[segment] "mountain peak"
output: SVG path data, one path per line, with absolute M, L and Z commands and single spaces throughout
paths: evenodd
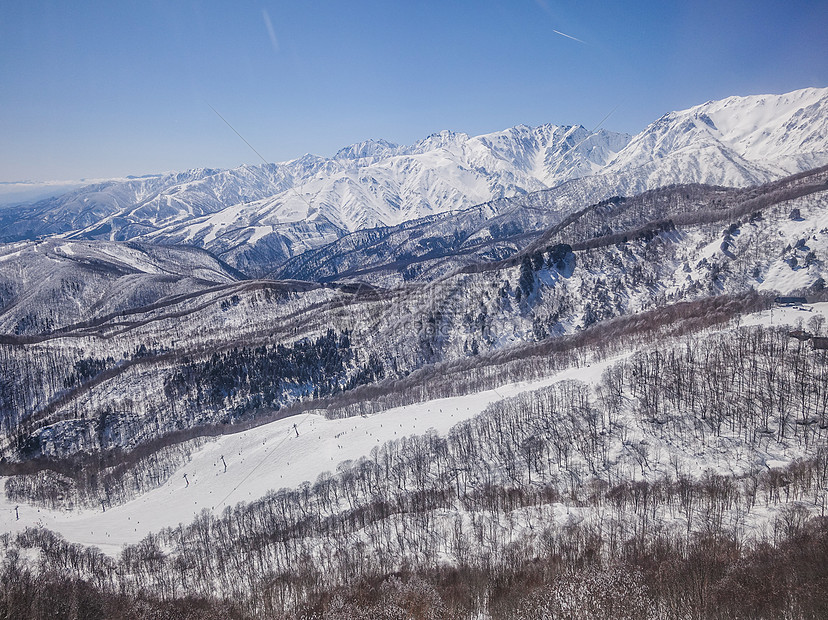
M 640 169 L 650 184 L 656 185 L 674 182 L 701 182 L 733 186 L 741 186 L 762 182 L 822 165 L 828 162 L 828 88 L 807 88 L 779 95 L 770 94 L 729 97 L 665 114 L 632 139 L 629 145 L 617 155 L 609 167 L 609 171 Z
M 444 129 L 425 138 L 418 141 L 408 149 L 408 153 L 422 153 L 439 149 L 454 147 L 469 140 L 468 134 Z
M 341 149 L 334 155 L 333 159 L 340 160 L 354 160 L 368 158 L 379 158 L 392 156 L 398 152 L 400 148 L 397 144 L 381 139 L 370 139 L 355 143 Z

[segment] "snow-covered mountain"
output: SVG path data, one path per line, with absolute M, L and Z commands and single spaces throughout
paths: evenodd
M 274 565 L 293 575 L 309 565 L 321 575 L 349 576 L 365 557 L 385 558 L 394 574 L 416 562 L 431 571 L 435 557 L 480 566 L 525 547 L 528 566 L 555 535 L 564 545 L 610 530 L 628 550 L 646 522 L 654 542 L 676 535 L 683 550 L 712 530 L 716 547 L 735 533 L 760 540 L 767 558 L 767 533 L 819 515 L 826 486 L 812 477 L 826 470 L 825 352 L 820 349 L 828 302 L 769 310 L 780 293 L 825 302 L 828 166 L 748 189 L 677 185 L 583 208 L 544 231 L 508 236 L 518 255 L 456 267 L 463 251 L 428 258 L 443 277 L 380 289 L 376 272 L 365 276 L 374 286 L 243 280 L 204 250 L 128 242 L 55 239 L 7 244 L 0 251 L 0 483 L 0 520 L 9 541 L 5 566 L 51 566 L 124 591 L 134 582 L 159 593 L 180 582 L 179 592 L 253 597 L 272 581 Z M 502 212 L 532 208 L 528 196 L 497 204 Z M 411 553 L 410 532 L 429 544 L 428 555 Z M 497 548 L 476 551 L 486 531 L 496 532 Z M 237 579 L 247 567 L 260 567 L 249 581 Z M 74 544 L 66 546 L 45 527 L 62 533 Z M 492 618 L 551 617 L 492 614 Z M 470 614 L 433 617 L 486 618 Z
M 330 159 L 309 155 L 284 163 L 219 170 L 193 170 L 186 173 L 95 185 L 3 214 L 0 224 L 0 237 L 10 240 L 63 233 L 71 237 L 116 240 L 142 239 L 153 242 L 193 244 L 210 250 L 243 268 L 260 260 L 275 264 L 308 248 L 318 246 L 358 229 L 392 225 L 437 213 L 462 209 L 490 200 L 532 192 L 600 170 L 630 140 L 627 135 L 601 131 L 591 135 L 585 128 L 548 125 L 533 128 L 522 126 L 477 137 L 445 131 L 432 135 L 410 146 L 399 146 L 380 140 L 371 140 L 345 147 Z
M 206 289 L 235 282 L 241 275 L 205 251 L 195 248 L 101 241 L 73 241 L 50 239 L 38 242 L 24 241 L 0 246 L 0 331 L 7 334 L 47 332 L 75 323 L 91 323 L 105 316 L 125 316 L 131 308 L 154 304 L 165 298 L 179 299 Z
M 516 618 L 562 617 L 582 605 L 590 618 L 698 618 L 824 616 L 828 450 L 828 356 L 824 347 L 828 314 L 828 175 L 824 89 L 776 97 L 734 98 L 667 115 L 634 138 L 590 135 L 582 128 L 522 127 L 475 138 L 443 131 L 409 147 L 373 140 L 349 146 L 329 159 L 310 156 L 282 164 L 107 182 L 26 208 L 0 212 L 2 235 L 24 238 L 0 245 L 0 521 L 4 533 L 0 617 L 45 617 L 54 600 L 55 617 L 95 617 Z M 215 255 L 257 269 L 314 246 L 272 272 L 281 280 L 248 279 Z
M 591 135 L 585 128 L 544 125 L 536 128 L 521 126 L 477 137 L 443 131 L 409 146 L 399 146 L 378 139 L 347 146 L 330 159 L 308 155 L 292 161 L 264 166 L 243 166 L 230 170 L 192 170 L 185 173 L 97 184 L 2 214 L 0 236 L 8 240 L 58 234 L 77 237 L 116 240 L 143 239 L 156 242 L 191 244 L 206 248 L 243 267 L 260 260 L 277 263 L 310 247 L 316 247 L 349 232 L 365 228 L 391 225 L 437 213 L 461 209 L 494 199 L 531 192 L 598 171 L 628 142 L 630 136 L 604 131 Z
M 406 223 L 405 227 L 352 234 L 327 245 L 285 261 L 272 275 L 315 280 L 348 277 L 382 277 L 385 284 L 412 278 L 436 278 L 463 264 L 508 257 L 521 247 L 520 238 L 563 221 L 572 212 L 615 196 L 631 196 L 668 185 L 696 183 L 719 186 L 748 187 L 828 164 L 828 89 L 810 88 L 782 95 L 735 97 L 699 105 L 688 110 L 666 114 L 633 139 L 598 173 L 571 179 L 552 188 L 517 197 L 492 201 L 458 213 Z
M 808 88 L 781 95 L 762 95 L 730 98 L 705 103 L 686 110 L 666 114 L 632 139 L 603 171 L 609 174 L 616 173 L 634 177 L 638 183 L 630 187 L 630 193 L 675 183 L 693 182 L 732 186 L 745 186 L 765 182 L 828 163 L 828 88 Z
M 368 140 L 343 148 L 330 158 L 309 155 L 287 162 L 222 170 L 195 169 L 184 173 L 102 183 L 30 205 L 0 212 L 0 241 L 60 234 L 71 238 L 144 241 L 154 243 L 194 245 L 208 250 L 249 275 L 266 274 L 292 257 L 330 243 L 350 233 L 458 211 L 493 201 L 492 218 L 511 207 L 508 198 L 555 189 L 540 202 L 553 203 L 553 211 L 591 204 L 613 195 L 632 195 L 669 184 L 688 183 L 740 186 L 757 184 L 828 163 L 828 89 L 809 88 L 782 95 L 734 97 L 667 114 L 634 137 L 602 130 L 592 133 L 581 126 L 520 126 L 475 137 L 444 130 L 406 147 L 381 140 Z
M 393 382 L 440 363 L 473 363 L 478 354 L 507 355 L 514 346 L 574 335 L 604 321 L 722 295 L 748 295 L 761 306 L 756 290 L 788 295 L 822 295 L 825 287 L 828 232 L 825 227 L 827 167 L 759 187 L 736 190 L 697 185 L 666 188 L 584 209 L 564 223 L 511 240 L 520 244 L 518 254 L 504 260 L 464 262 L 478 250 L 473 245 L 449 256 L 432 255 L 420 266 L 442 274 L 438 278 L 409 280 L 404 286 L 386 286 L 383 272 L 400 267 L 378 262 L 349 285 L 342 283 L 350 274 L 337 274 L 335 283 L 259 280 L 241 280 L 205 252 L 131 243 L 47 241 L 12 244 L 1 258 L 0 301 L 0 368 L 5 384 L 0 393 L 0 414 L 29 421 L 32 442 L 15 433 L 0 443 L 0 455 L 13 460 L 139 445 L 180 429 L 242 421 L 247 416 L 298 405 L 309 399 L 336 395 L 385 378 Z M 323 275 L 330 265 L 319 261 L 304 268 Z M 394 247 L 408 243 L 404 235 L 393 235 L 387 245 Z M 366 246 L 361 255 L 380 256 L 379 246 Z M 112 412 L 106 425 L 96 424 L 103 412 Z

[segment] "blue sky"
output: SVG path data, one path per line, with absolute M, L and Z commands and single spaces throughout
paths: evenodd
M 604 128 L 635 133 L 665 112 L 728 96 L 780 92 L 828 84 L 828 5 L 824 2 L 557 2 L 553 0 L 408 1 L 188 2 L 52 2 L 3 0 L 0 13 L 0 181 L 92 178 L 202 167 L 230 167 L 259 159 L 210 109 L 212 105 L 271 162 L 306 154 L 332 155 L 340 146 L 373 137 L 407 144 L 444 128 L 477 135 L 519 124 L 582 124 L 590 129 L 614 109 Z

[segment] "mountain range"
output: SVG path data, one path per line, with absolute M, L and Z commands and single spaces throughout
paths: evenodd
M 575 126 L 542 125 L 534 128 L 523 125 L 475 137 L 448 131 L 438 132 L 408 147 L 371 139 L 345 148 L 329 158 L 310 155 L 279 164 L 241 166 L 230 170 L 195 169 L 186 172 L 100 183 L 45 200 L 0 211 L 0 240 L 9 241 L 60 235 L 68 238 L 192 245 L 204 249 L 248 275 L 261 276 L 280 268 L 287 260 L 353 233 L 463 211 L 488 202 L 487 220 L 499 215 L 512 198 L 553 191 L 541 200 L 559 212 L 617 195 L 629 195 L 675 183 L 699 183 L 741 187 L 765 182 L 828 163 L 828 89 L 809 88 L 782 95 L 733 97 L 666 114 L 635 136 Z
M 395 618 L 562 618 L 823 618 L 828 577 L 828 349 L 828 89 L 807 89 L 783 95 L 730 98 L 667 114 L 634 137 L 576 127 L 519 127 L 477 137 L 443 131 L 408 147 L 375 139 L 346 147 L 330 158 L 310 156 L 278 164 L 103 181 L 47 200 L 0 209 L 0 522 L 4 529 L 0 616 L 14 617 L 316 619 Z

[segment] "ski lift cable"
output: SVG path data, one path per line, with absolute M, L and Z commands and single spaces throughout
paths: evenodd
M 618 106 L 617 106 L 608 113 L 605 116 L 588 134 L 588 135 L 562 154 L 555 168 L 553 169 L 552 174 L 555 173 L 563 162 L 567 155 L 575 151 L 583 143 L 595 135 L 597 131 L 610 116 L 616 111 Z
M 265 452 L 262 458 L 242 479 L 238 484 L 234 487 L 215 505 L 211 508 L 215 509 L 223 505 L 231 495 L 237 491 L 250 477 L 250 476 L 262 466 L 275 450 L 277 450 L 285 441 L 291 437 L 290 431 L 294 428 L 290 428 L 285 436 L 275 445 Z M 310 410 L 295 426 L 301 426 L 312 414 L 314 410 Z
M 209 103 L 207 103 L 209 108 L 244 142 L 263 162 L 267 166 L 271 165 L 254 146 L 237 131 L 234 126 Z M 310 213 L 313 210 L 312 203 L 316 196 L 313 197 L 309 203 L 305 197 L 298 193 L 293 185 L 290 185 L 289 190 L 293 192 L 296 196 L 306 204 Z M 320 192 L 321 194 L 321 188 L 317 193 L 317 197 Z

